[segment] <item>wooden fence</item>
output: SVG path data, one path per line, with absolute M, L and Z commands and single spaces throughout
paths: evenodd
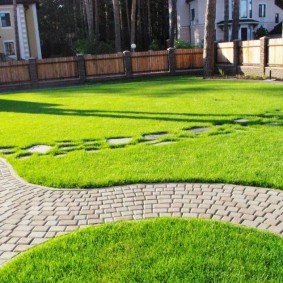
M 89 77 L 101 76 L 120 75 L 124 74 L 125 71 L 124 64 L 123 54 L 121 53 L 119 54 L 95 55 L 86 55 L 84 56 L 85 66 L 86 76 Z
M 260 64 L 260 56 L 261 50 L 260 41 L 258 40 L 252 40 L 248 41 L 242 41 L 240 44 L 240 48 L 239 61 L 240 65 L 250 65 L 248 66 Z
M 202 49 L 193 49 L 191 50 L 177 50 L 173 50 L 138 52 L 133 53 L 127 52 L 114 54 L 98 55 L 81 55 L 74 57 L 43 59 L 39 60 L 31 59 L 27 61 L 10 62 L 6 63 L 0 63 L 0 84 L 7 85 L 17 83 L 25 83 L 35 85 L 46 82 L 48 84 L 55 82 L 62 84 L 67 81 L 82 82 L 95 79 L 114 77 L 126 77 L 154 73 L 173 73 L 177 70 L 189 70 L 203 67 Z
M 234 62 L 234 43 L 232 42 L 227 42 L 223 43 L 218 43 L 216 47 L 216 51 L 217 61 L 218 64 L 233 64 Z
M 140 52 L 136 52 L 131 54 L 132 70 L 133 73 L 145 73 L 160 72 L 169 71 L 168 53 L 165 49 L 165 51 L 154 51 Z
M 63 79 L 67 79 L 74 78 L 78 77 L 78 73 L 77 62 L 76 57 L 67 57 L 65 58 L 60 58 L 48 59 L 36 60 L 37 74 L 39 82 L 40 81 L 50 80 Z
M 279 38 L 277 39 L 271 39 L 270 38 L 268 48 L 269 46 L 268 59 L 268 66 L 283 66 L 283 38 Z
M 176 69 L 178 70 L 197 69 L 203 68 L 203 49 L 199 48 L 194 48 L 196 49 L 177 49 L 175 50 L 176 62 Z
M 14 83 L 19 83 L 26 82 L 30 81 L 29 68 L 29 63 L 26 61 L 20 61 L 16 62 L 5 62 L 0 64 L 0 82 L 1 84 Z

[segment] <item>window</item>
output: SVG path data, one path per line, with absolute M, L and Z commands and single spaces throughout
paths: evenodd
M 248 0 L 241 0 L 240 3 L 240 18 L 247 18 L 248 16 Z
M 259 4 L 259 17 L 266 17 L 266 4 Z
M 279 23 L 279 14 L 277 12 L 275 15 L 275 23 Z
M 240 18 L 252 18 L 252 0 L 240 0 Z
M 3 43 L 5 44 L 4 45 L 5 55 L 10 56 L 16 55 L 15 50 L 15 46 L 13 41 L 7 41 Z
M 191 9 L 191 21 L 194 21 L 195 19 L 195 9 Z
M 1 26 L 4 27 L 11 27 L 11 24 L 10 13 L 6 12 L 0 12 Z

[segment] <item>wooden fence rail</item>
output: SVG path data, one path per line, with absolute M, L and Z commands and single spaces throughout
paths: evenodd
M 196 49 L 177 49 L 175 50 L 176 58 L 176 69 L 179 70 L 195 69 L 199 68 L 203 68 L 203 49 L 199 48 L 194 48 Z
M 26 61 L 18 61 L 14 62 L 5 62 L 0 64 L 0 84 L 17 83 L 27 82 L 30 81 L 29 67 L 29 63 Z
M 145 52 L 136 52 L 131 54 L 132 69 L 132 73 L 145 73 L 160 72 L 169 71 L 168 52 L 166 51 L 149 51 Z
M 125 73 L 124 62 L 123 54 L 121 53 L 119 54 L 95 55 L 86 55 L 84 56 L 86 75 L 87 77 L 100 76 L 121 75 Z

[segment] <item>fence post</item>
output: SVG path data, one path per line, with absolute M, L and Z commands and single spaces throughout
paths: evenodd
M 265 36 L 261 38 L 260 39 L 260 66 L 262 74 L 263 75 L 265 75 L 265 67 L 267 67 L 268 59 L 268 46 L 269 38 Z
M 235 76 L 238 72 L 238 66 L 240 62 L 239 63 L 240 59 L 240 40 L 237 39 L 233 41 L 233 72 Z
M 124 62 L 125 74 L 127 78 L 131 78 L 132 76 L 132 65 L 131 56 L 131 52 L 126 50 L 126 51 L 123 52 L 124 58 Z
M 176 73 L 176 57 L 175 48 L 170 47 L 170 48 L 167 49 L 168 53 L 169 70 L 170 74 L 173 75 Z
M 29 71 L 31 84 L 32 86 L 36 86 L 38 82 L 38 78 L 36 64 L 36 60 L 35 58 L 31 58 L 28 60 L 29 66 Z
M 84 83 L 86 80 L 86 75 L 85 64 L 84 55 L 80 54 L 79 53 L 76 57 L 78 66 L 78 70 L 79 78 L 80 83 Z

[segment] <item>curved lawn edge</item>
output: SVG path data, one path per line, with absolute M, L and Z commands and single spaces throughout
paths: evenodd
M 20 176 L 14 168 L 11 163 L 10 163 L 5 159 L 0 157 L 0 171 L 1 169 L 1 163 L 3 164 L 2 168 L 5 172 L 6 176 L 10 175 L 14 179 L 26 185 L 33 186 L 37 188 L 40 188 L 48 190 L 72 190 L 70 191 L 84 190 L 103 189 L 128 186 L 143 185 L 148 185 L 153 184 L 151 185 L 166 184 L 190 184 L 211 185 L 234 186 L 265 189 L 272 190 L 278 190 L 282 192 L 283 188 L 257 186 L 256 184 L 252 184 L 243 182 L 228 183 L 216 180 L 215 182 L 210 181 L 192 180 L 189 179 L 180 181 L 176 180 L 160 181 L 151 181 L 147 182 L 139 181 L 141 182 L 118 183 L 114 183 L 113 185 L 107 186 L 108 185 L 103 186 L 81 187 L 50 187 L 40 184 L 30 182 L 24 179 L 24 177 Z
M 282 262 L 283 254 L 283 243 L 282 238 L 267 232 L 260 231 L 253 229 L 218 221 L 194 219 L 165 218 L 134 221 L 125 221 L 117 223 L 105 224 L 78 230 L 53 239 L 27 251 L 6 264 L 0 271 L 1 282 L 9 282 L 10 277 L 19 278 L 20 282 L 27 282 L 32 279 L 41 282 L 40 278 L 50 278 L 55 282 L 57 277 L 66 280 L 89 282 L 89 278 L 94 278 L 95 273 L 106 274 L 102 279 L 114 280 L 113 276 L 119 276 L 115 282 L 122 282 L 126 278 L 132 278 L 134 283 L 139 278 L 154 278 L 159 282 L 164 282 L 164 276 L 169 273 L 173 276 L 170 280 L 185 279 L 187 274 L 191 280 L 203 274 L 205 280 L 216 278 L 232 278 L 236 281 L 240 279 L 251 282 L 271 282 L 283 274 Z

